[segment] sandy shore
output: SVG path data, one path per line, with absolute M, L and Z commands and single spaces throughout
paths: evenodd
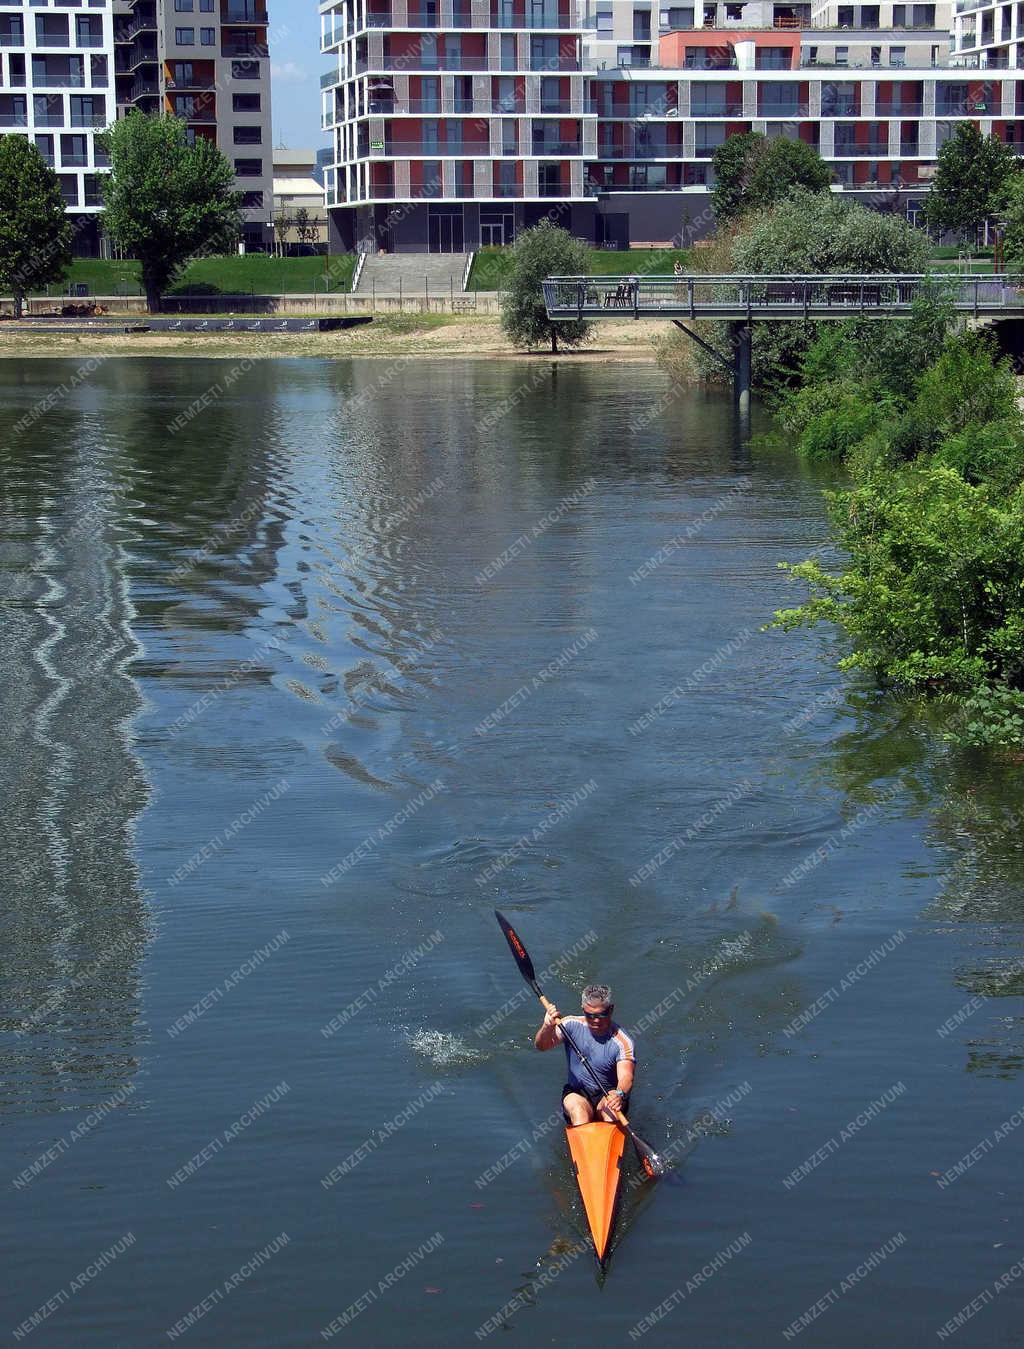
M 470 318 L 403 315 L 378 317 L 373 323 L 335 332 L 286 334 L 236 333 L 183 334 L 162 332 L 135 333 L 83 331 L 79 333 L 6 333 L 0 324 L 0 357 L 30 357 L 163 356 L 225 358 L 303 358 L 396 357 L 437 358 L 503 356 L 518 360 L 551 359 L 549 352 L 518 352 L 503 338 L 497 317 Z M 612 320 L 596 324 L 591 342 L 578 352 L 559 354 L 558 359 L 574 362 L 615 361 L 649 361 L 654 359 L 654 339 L 665 335 L 665 325 L 656 322 Z

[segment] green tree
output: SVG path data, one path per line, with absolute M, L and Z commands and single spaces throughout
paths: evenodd
M 288 237 L 293 222 L 282 207 L 280 212 L 274 217 L 273 226 L 277 244 L 277 249 L 280 256 L 285 256 Z
M 577 347 L 589 338 L 593 325 L 584 321 L 554 322 L 548 319 L 541 284 L 545 278 L 555 275 L 584 275 L 589 273 L 589 247 L 550 221 L 545 221 L 520 233 L 513 248 L 511 265 L 502 301 L 501 324 L 504 333 L 515 346 L 526 348 L 550 341 L 552 354 L 557 352 L 559 341 L 568 347 Z
M 1006 258 L 1017 267 L 1024 265 L 1024 175 L 1015 172 L 1005 182 L 995 205 L 995 212 L 1001 221 L 1004 232 L 1004 247 Z
M 759 133 L 742 133 L 728 138 L 716 149 L 713 159 L 715 186 L 712 193 L 712 205 L 717 219 L 721 221 L 733 219 L 750 211 L 762 209 L 779 201 L 796 187 L 812 192 L 826 192 L 833 180 L 833 172 L 813 147 L 801 140 L 785 137 L 767 138 Z
M 134 111 L 116 123 L 101 137 L 111 159 L 111 173 L 102 179 L 104 206 L 101 223 L 109 235 L 130 255 L 139 259 L 149 311 L 157 312 L 163 292 L 189 259 L 198 254 L 228 251 L 236 243 L 241 227 L 240 194 L 232 190 L 233 172 L 231 164 L 211 140 L 197 139 L 194 145 L 187 144 L 185 122 L 171 117 L 151 117 Z
M 0 136 L 0 283 L 12 292 L 15 318 L 21 318 L 26 293 L 62 279 L 70 261 L 72 232 L 57 176 L 48 166 L 35 146 L 22 135 Z
M 316 225 L 312 220 L 306 207 L 301 207 L 296 211 L 295 224 L 299 245 L 304 246 L 312 245 L 316 240 Z
M 939 149 L 934 178 L 924 205 L 924 212 L 928 225 L 937 232 L 951 231 L 962 237 L 971 234 L 998 208 L 1008 180 L 1017 172 L 1018 166 L 1013 149 L 993 135 L 983 136 L 973 122 L 959 122 L 954 133 Z

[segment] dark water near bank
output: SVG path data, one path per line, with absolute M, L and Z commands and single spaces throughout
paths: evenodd
M 1020 1207 L 1024 957 L 1020 769 L 952 758 L 918 717 L 833 672 L 833 637 L 760 633 L 761 622 L 796 595 L 775 564 L 828 542 L 819 480 L 784 454 L 749 457 L 735 447 L 729 405 L 696 395 L 670 399 L 658 370 L 493 363 L 108 362 L 86 371 L 70 362 L 30 361 L 1 367 L 0 505 L 3 893 L 0 947 L 3 1335 L 45 1346 L 296 1346 L 332 1342 L 442 1346 L 479 1343 L 502 1314 L 517 1342 L 757 1345 L 925 1345 L 975 1297 L 957 1345 L 1021 1344 Z M 536 1017 L 491 915 L 496 904 L 512 915 L 563 1007 L 587 977 L 608 979 L 642 1056 L 634 1120 L 677 1160 L 670 1181 L 630 1192 L 607 1282 L 597 1286 L 558 1130 L 546 1126 L 562 1080 L 559 1062 L 529 1050 Z

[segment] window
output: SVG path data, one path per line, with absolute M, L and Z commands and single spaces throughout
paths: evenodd
M 253 210 L 262 209 L 264 200 L 264 195 L 262 191 L 247 191 L 242 194 L 242 208 Z
M 60 146 L 61 162 L 63 167 L 84 167 L 88 165 L 87 138 L 83 135 L 60 135 Z
M 234 112 L 259 112 L 261 108 L 261 94 L 237 93 L 232 95 L 232 107 Z
M 175 27 L 175 41 L 177 45 L 195 45 L 195 31 L 193 27 Z
M 58 175 L 60 188 L 66 206 L 77 206 L 79 202 L 78 180 L 76 175 Z
M 847 66 L 849 62 L 849 50 L 848 46 L 839 46 L 837 45 L 835 49 L 835 64 L 838 66 Z
M 906 64 L 906 50 L 905 46 L 892 46 L 890 49 L 890 65 L 897 68 L 903 68 Z
M 211 27 L 202 27 L 200 30 L 201 45 L 211 46 L 215 45 L 215 28 Z
M 231 64 L 231 75 L 233 79 L 260 79 L 260 62 L 251 60 L 234 60 Z
M 234 164 L 234 169 L 236 177 L 257 177 L 262 176 L 263 170 L 263 163 L 262 159 L 235 159 Z
M 870 62 L 872 67 L 876 67 L 881 66 L 882 50 L 881 46 L 872 46 L 870 50 Z
M 633 35 L 634 41 L 650 41 L 651 35 L 651 16 L 649 11 L 641 10 L 634 10 L 633 19 Z
M 175 12 L 192 12 L 194 7 L 194 0 L 174 0 L 174 8 Z
M 70 46 L 69 35 L 69 21 L 67 15 L 57 14 L 36 16 L 36 35 L 37 45 L 49 47 L 66 47 Z
M 603 10 L 598 10 L 596 16 L 596 33 L 598 37 L 611 38 L 613 34 L 613 12 L 610 8 Z
M 844 6 L 840 5 L 837 10 L 837 21 L 840 27 L 850 29 L 854 23 L 854 11 L 853 6 Z
M 632 65 L 632 48 L 627 46 L 620 46 L 617 50 L 617 57 L 616 55 L 617 64 L 621 67 L 627 67 Z
M 36 147 L 48 165 L 52 167 L 54 163 L 54 139 L 53 135 L 41 135 L 37 134 L 34 139 Z
M 726 19 L 730 21 L 741 21 L 743 16 L 742 13 L 743 6 L 740 2 L 736 4 L 726 4 Z
M 200 0 L 199 8 L 201 12 L 205 12 L 212 13 L 214 10 L 214 0 Z
M 171 63 L 172 77 L 168 85 L 175 86 L 188 87 L 192 85 L 194 76 L 194 68 L 192 61 L 179 61 Z
M 108 84 L 108 76 L 107 57 L 103 55 L 91 55 L 90 59 L 91 81 L 93 88 L 106 88 Z
M 103 45 L 102 28 L 102 18 L 98 16 L 80 15 L 75 17 L 76 29 L 76 45 L 80 47 L 99 47 Z
M 240 145 L 262 144 L 262 128 L 257 125 L 236 125 L 233 130 L 233 143 Z
M 540 106 L 542 112 L 559 112 L 563 110 L 561 99 L 561 81 L 556 77 L 542 77 L 540 83 Z

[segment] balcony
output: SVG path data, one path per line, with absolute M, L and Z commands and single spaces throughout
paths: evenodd
M 157 64 L 158 58 L 156 48 L 140 48 L 132 50 L 128 57 L 126 72 L 120 73 L 132 73 L 143 65 Z
M 159 87 L 156 81 L 150 80 L 138 80 L 132 85 L 128 95 L 128 101 L 133 102 L 143 98 L 154 97 L 158 96 L 159 92 Z
M 269 21 L 267 11 L 262 6 L 252 5 L 239 5 L 229 5 L 221 11 L 221 19 L 222 25 L 266 25 Z
M 237 41 L 223 41 L 221 52 L 223 58 L 237 58 L 266 59 L 269 55 L 269 49 L 266 42 L 241 42 Z
M 834 158 L 885 158 L 889 157 L 888 141 L 884 142 L 869 142 L 857 144 L 836 144 L 833 151 Z
M 860 109 L 859 98 L 838 98 L 830 101 L 822 100 L 821 117 L 828 118 L 851 116 L 860 116 Z
M 890 117 L 907 117 L 914 118 L 923 116 L 923 104 L 919 102 L 903 102 L 898 104 L 878 102 L 876 106 L 876 116 L 881 118 Z
M 324 89 L 335 86 L 341 82 L 341 75 L 339 71 L 336 70 L 323 73 L 320 78 L 320 88 Z
M 122 42 L 129 42 L 140 32 L 147 31 L 156 34 L 158 30 L 155 16 L 137 16 L 129 25 L 119 30 L 116 40 Z
M 477 158 L 490 156 L 489 142 L 471 143 L 443 143 L 416 141 L 387 141 L 384 149 L 361 149 L 362 156 L 368 153 L 373 157 L 421 157 L 430 159 L 451 158 Z
M 764 119 L 792 121 L 806 119 L 808 115 L 807 104 L 789 104 L 758 102 L 756 117 Z
M 730 118 L 741 118 L 743 114 L 743 107 L 742 100 L 712 105 L 705 105 L 691 106 L 690 117 L 696 119 L 708 118 L 720 120 Z
M 165 86 L 168 91 L 210 90 L 216 88 L 216 82 L 212 79 L 195 77 L 189 80 L 179 79 L 166 79 Z
M 524 152 L 531 156 L 544 158 L 566 156 L 575 156 L 582 155 L 584 151 L 580 141 L 556 141 L 543 143 L 534 143 L 529 151 Z
M 673 159 L 682 157 L 682 145 L 664 143 L 656 144 L 625 146 L 605 145 L 599 147 L 597 158 L 601 160 Z

